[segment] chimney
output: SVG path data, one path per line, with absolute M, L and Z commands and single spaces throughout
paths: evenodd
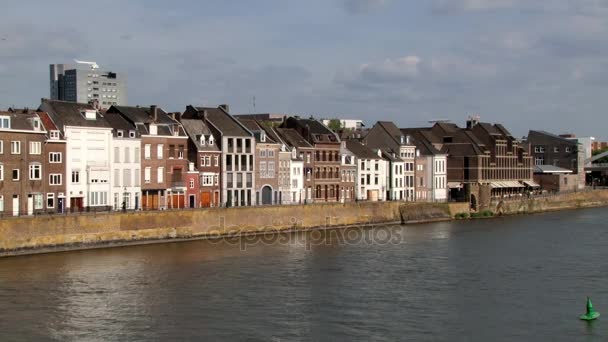
M 229 113 L 229 105 L 225 104 L 221 104 L 220 106 L 219 104 L 219 108 L 221 108 L 227 113 Z
M 157 105 L 151 105 L 150 108 L 150 114 L 155 122 L 158 120 L 158 112 Z
M 206 123 L 208 120 L 208 112 L 207 110 L 203 110 L 203 121 Z
M 470 129 L 477 125 L 479 123 L 480 117 L 477 115 L 470 115 L 467 121 L 467 129 Z
M 173 119 L 179 122 L 181 122 L 181 114 L 183 113 L 179 112 L 173 112 L 172 115 Z

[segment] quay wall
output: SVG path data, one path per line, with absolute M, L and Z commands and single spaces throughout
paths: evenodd
M 0 256 L 20 255 L 60 251 L 199 239 L 245 234 L 255 234 L 295 230 L 324 229 L 360 225 L 431 222 L 452 219 L 456 214 L 470 211 L 468 203 L 415 203 L 393 202 L 361 202 L 341 204 L 318 204 L 285 206 L 197 209 L 168 211 L 113 213 L 90 213 L 79 215 L 65 215 L 0 218 Z M 608 205 L 608 190 L 592 191 L 551 196 L 540 198 L 493 201 L 491 205 L 494 213 L 508 215 Z

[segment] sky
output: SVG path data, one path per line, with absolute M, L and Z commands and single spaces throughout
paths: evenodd
M 183 111 L 188 104 L 210 106 L 228 103 L 233 114 L 252 112 L 255 96 L 255 111 L 307 116 L 363 119 L 369 126 L 378 120 L 390 120 L 402 127 L 428 126 L 430 120 L 447 119 L 462 126 L 469 115 L 479 115 L 482 121 L 503 123 L 516 136 L 524 136 L 529 129 L 541 129 L 556 133 L 571 133 L 606 140 L 608 91 L 608 0 L 226 0 L 17 0 L 2 0 L 0 26 L 0 108 L 19 106 L 38 107 L 41 98 L 49 96 L 49 63 L 70 63 L 74 58 L 95 61 L 104 69 L 128 74 L 128 101 L 131 106 L 156 104 L 169 111 Z

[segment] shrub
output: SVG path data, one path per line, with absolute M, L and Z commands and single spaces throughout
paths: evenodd
M 455 218 L 458 219 L 465 219 L 469 217 L 469 214 L 465 212 L 461 213 L 459 213 L 455 214 Z

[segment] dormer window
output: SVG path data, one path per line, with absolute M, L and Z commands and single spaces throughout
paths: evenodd
M 266 136 L 264 132 L 261 132 L 260 139 L 261 142 L 265 142 L 266 140 Z
M 134 130 L 130 130 L 129 133 L 129 138 L 135 138 L 136 136 L 135 132 Z
M 8 116 L 0 116 L 0 128 L 5 129 L 10 129 L 10 117 Z
M 209 139 L 209 144 L 210 146 L 214 145 L 214 139 L 212 135 L 211 135 Z
M 200 143 L 203 147 L 206 143 L 205 136 L 203 135 L 201 135 L 200 139 Z
M 54 140 L 58 140 L 60 136 L 59 131 L 57 130 L 54 130 L 50 131 L 50 139 Z
M 38 118 L 34 118 L 33 121 L 33 126 L 35 131 L 40 131 L 41 129 L 41 123 L 39 119 Z
M 117 137 L 122 138 L 124 136 L 124 132 L 122 130 L 118 130 L 117 133 Z
M 97 114 L 96 110 L 92 110 L 88 109 L 82 112 L 81 113 L 86 120 L 96 120 L 96 116 Z
M 153 124 L 150 124 L 149 128 L 150 130 L 150 135 L 157 135 L 158 130 L 157 129 L 157 125 Z

